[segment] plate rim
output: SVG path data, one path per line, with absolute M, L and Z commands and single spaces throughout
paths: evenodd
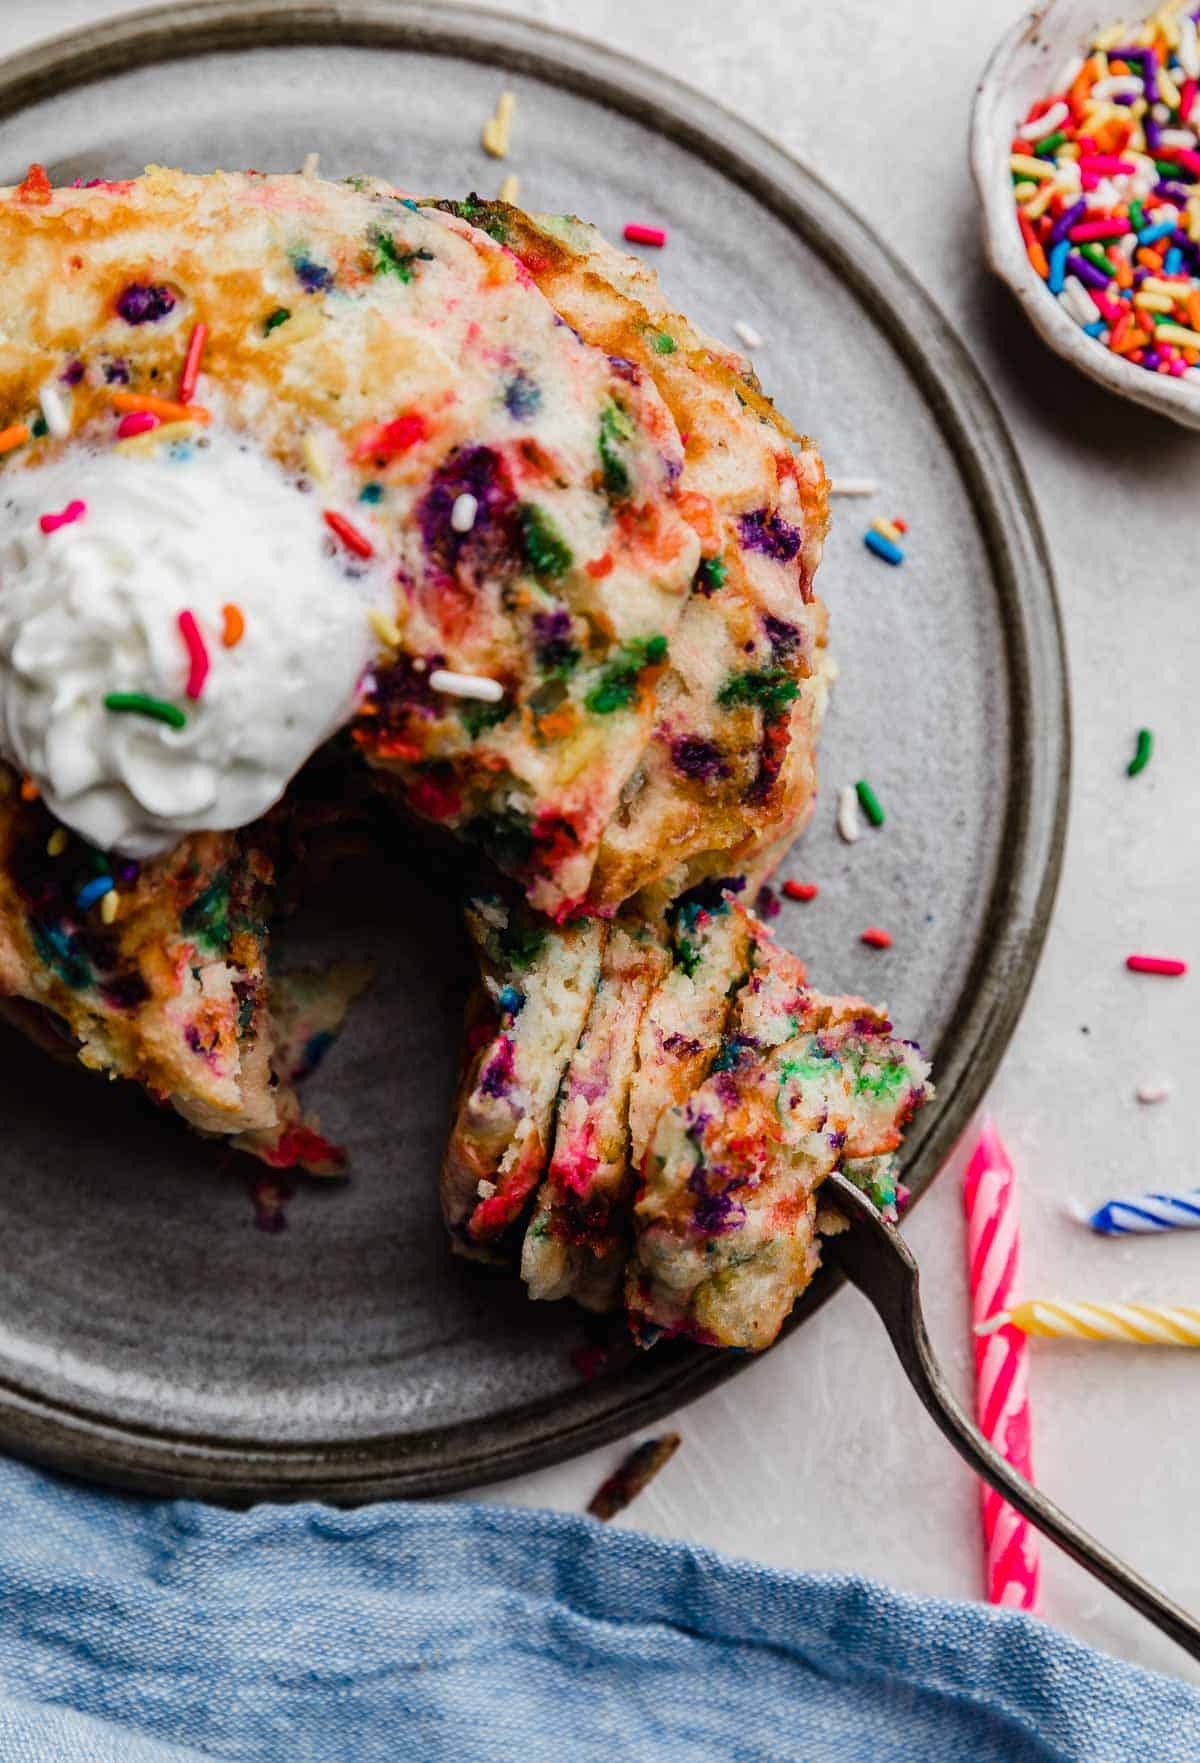
M 926 1190 L 967 1124 L 998 1065 L 1022 1011 L 1048 929 L 1065 842 L 1070 776 L 1071 728 L 1066 649 L 1051 560 L 1028 481 L 997 404 L 965 344 L 909 269 L 846 201 L 777 143 L 713 98 L 602 43 L 548 25 L 452 0 L 193 0 L 156 6 L 56 35 L 0 62 L 0 118 L 129 68 L 242 49 L 332 44 L 453 55 L 547 81 L 630 116 L 715 167 L 777 216 L 845 280 L 900 356 L 952 452 L 981 529 L 1002 624 L 1011 711 L 1008 800 L 990 899 L 971 963 L 936 1058 L 942 1101 L 920 1115 L 905 1144 L 904 1171 L 915 1200 Z M 0 1449 L 94 1481 L 140 1492 L 241 1504 L 260 1499 L 322 1499 L 338 1503 L 455 1492 L 548 1466 L 650 1424 L 734 1375 L 750 1358 L 673 1341 L 633 1360 L 619 1376 L 477 1420 L 412 1433 L 301 1443 L 237 1440 L 122 1422 L 0 1379 Z M 794 1311 L 783 1334 L 789 1335 L 841 1286 L 840 1276 L 824 1268 Z

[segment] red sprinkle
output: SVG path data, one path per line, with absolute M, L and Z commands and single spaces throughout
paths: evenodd
M 423 414 L 417 411 L 409 411 L 387 423 L 373 426 L 362 438 L 353 450 L 352 457 L 359 462 L 371 458 L 387 460 L 407 452 L 428 438 L 429 426 Z
M 43 514 L 38 521 L 43 533 L 50 534 L 65 526 L 71 525 L 83 518 L 87 512 L 87 505 L 84 501 L 76 499 L 71 501 L 61 512 Z
M 15 199 L 29 205 L 47 205 L 52 199 L 52 187 L 44 166 L 35 162 L 30 165 L 25 178 L 15 191 Z
M 665 245 L 667 238 L 667 230 L 630 222 L 624 226 L 624 237 L 627 241 L 650 246 L 661 247 Z
M 200 698 L 210 665 L 207 649 L 193 613 L 189 610 L 184 610 L 178 616 L 178 625 L 189 655 L 190 667 L 185 691 L 188 699 L 194 702 Z
M 193 328 L 180 378 L 178 400 L 183 405 L 191 401 L 196 388 L 201 360 L 208 336 L 208 326 L 199 321 Z
M 336 511 L 326 510 L 323 517 L 327 526 L 351 551 L 364 558 L 371 558 L 374 554 L 374 548 L 370 540 L 346 518 Z
M 876 927 L 869 927 L 861 933 L 860 941 L 869 946 L 880 949 L 886 949 L 892 946 L 892 937 L 886 930 Z
M 793 880 L 789 880 L 783 883 L 782 892 L 788 899 L 798 901 L 809 901 L 817 897 L 819 890 L 818 884 L 803 883 Z
M 908 524 L 906 520 L 901 517 L 894 517 L 891 523 L 902 533 L 907 533 L 908 529 Z
M 614 567 L 614 561 L 610 553 L 605 552 L 601 557 L 588 561 L 584 567 L 589 576 L 595 579 L 602 579 L 611 573 Z
M 1174 976 L 1184 975 L 1187 971 L 1187 963 L 1181 959 L 1155 957 L 1146 955 L 1133 954 L 1126 957 L 1126 965 L 1128 969 L 1135 972 Z
M 130 438 L 150 431 L 161 425 L 161 418 L 148 411 L 139 411 L 126 414 L 118 425 L 116 432 L 119 439 Z

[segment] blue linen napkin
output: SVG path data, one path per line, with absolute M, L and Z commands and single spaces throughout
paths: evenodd
M 788 1574 L 574 1516 L 480 1505 L 384 1504 L 348 1513 L 310 1504 L 234 1513 L 189 1502 L 146 1502 L 89 1490 L 0 1460 L 0 1763 L 190 1763 L 210 1757 L 272 1763 L 767 1763 L 1195 1763 L 1200 1759 L 1200 1691 L 1105 1657 L 1022 1615 L 915 1597 L 854 1577 Z

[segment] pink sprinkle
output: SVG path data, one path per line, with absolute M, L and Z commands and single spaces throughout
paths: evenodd
M 44 514 L 40 517 L 39 524 L 43 533 L 50 534 L 61 528 L 76 523 L 87 514 L 87 504 L 81 500 L 72 500 L 60 513 Z
M 1135 230 L 1131 222 L 1121 217 L 1108 217 L 1081 222 L 1068 230 L 1068 237 L 1073 241 L 1081 241 L 1115 239 Z
M 1081 173 L 1102 176 L 1118 174 L 1132 174 L 1138 169 L 1133 162 L 1118 155 L 1091 154 L 1093 155 L 1082 155 L 1078 161 Z
M 650 246 L 661 247 L 665 245 L 667 238 L 667 230 L 635 223 L 627 223 L 624 228 L 624 237 L 627 241 Z
M 1187 963 L 1181 959 L 1155 957 L 1146 955 L 1132 954 L 1127 957 L 1126 966 L 1130 971 L 1171 976 L 1179 976 L 1187 973 Z
M 892 937 L 886 930 L 872 926 L 863 931 L 860 938 L 861 942 L 869 946 L 880 949 L 886 949 L 892 946 Z
M 119 439 L 130 438 L 150 431 L 160 425 L 161 418 L 147 411 L 126 413 L 119 424 L 116 432 Z
M 1161 158 L 1180 164 L 1200 178 L 1200 153 L 1181 147 L 1171 147 L 1161 152 Z
M 189 610 L 185 610 L 178 615 L 178 625 L 188 651 L 190 664 L 188 680 L 185 688 L 188 699 L 194 701 L 199 699 L 209 671 L 210 663 L 208 653 L 193 613 Z

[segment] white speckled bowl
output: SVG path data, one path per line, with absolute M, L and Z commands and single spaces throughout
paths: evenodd
M 1148 407 L 1186 427 L 1200 429 L 1200 385 L 1151 373 L 1119 358 L 1083 332 L 1060 308 L 1028 261 L 1016 217 L 1009 166 L 1009 147 L 1016 125 L 1034 100 L 1050 92 L 1062 68 L 1086 47 L 1092 34 L 1120 12 L 1114 0 L 1051 0 L 1027 13 L 999 43 L 983 73 L 974 103 L 971 130 L 971 162 L 982 205 L 985 248 L 992 270 L 1012 288 L 1031 323 L 1049 346 L 1085 374 L 1117 395 Z

